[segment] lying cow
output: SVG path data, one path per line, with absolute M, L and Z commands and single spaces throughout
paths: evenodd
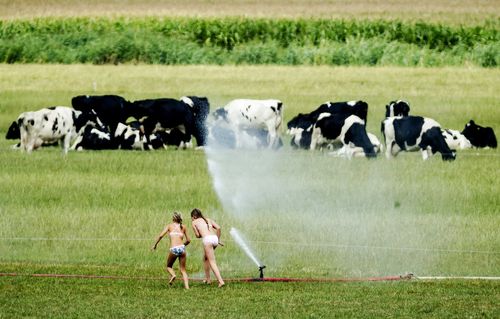
M 386 106 L 386 110 L 385 117 L 404 117 L 409 115 L 410 109 L 409 103 L 405 101 L 401 100 L 396 100 L 398 101 L 392 101 L 387 105 Z
M 244 141 L 245 131 L 259 130 L 263 129 L 267 131 L 266 140 L 266 146 L 271 149 L 279 146 L 280 136 L 280 128 L 282 121 L 282 117 L 283 103 L 279 100 L 272 99 L 266 100 L 237 99 L 228 103 L 225 107 L 217 109 L 214 114 L 215 120 L 225 122 L 232 131 L 234 135 L 236 148 L 245 147 Z
M 60 106 L 42 109 L 34 112 L 24 112 L 19 116 L 17 121 L 20 131 L 21 145 L 21 149 L 25 151 L 30 152 L 45 143 L 61 142 L 64 154 L 68 152 L 70 141 L 74 138 L 81 132 L 82 128 L 90 122 L 98 124 L 98 120 L 94 113 L 83 113 L 67 107 Z
M 324 113 L 319 116 L 318 120 L 314 125 L 311 138 L 311 144 L 310 149 L 313 150 L 320 145 L 334 141 L 340 141 L 344 146 L 348 145 L 353 148 L 355 147 L 363 150 L 365 157 L 376 157 L 375 149 L 368 136 L 366 130 L 365 123 L 362 119 L 355 115 L 343 114 L 334 114 Z
M 454 160 L 456 155 L 448 146 L 442 134 L 440 125 L 433 119 L 416 116 L 408 116 L 406 117 L 388 117 L 382 122 L 381 129 L 384 136 L 386 147 L 386 157 L 390 158 L 397 155 L 401 151 L 412 151 L 421 150 L 424 161 L 435 153 L 440 152 L 443 160 Z
M 470 148 L 473 146 L 472 145 L 468 139 L 462 134 L 458 131 L 449 129 L 443 129 L 442 132 L 441 132 L 449 148 L 453 150 Z
M 480 148 L 486 147 L 497 148 L 497 140 L 494 131 L 491 127 L 483 127 L 477 124 L 471 119 L 465 126 L 464 130 L 461 132 L 470 142 L 474 147 L 482 147 Z
M 114 136 L 115 141 L 119 149 L 132 150 L 149 150 L 154 148 L 151 145 L 151 141 L 152 140 L 148 141 L 142 132 L 138 129 L 126 125 L 122 123 L 118 123 Z
M 357 157 L 366 157 L 364 150 L 360 147 L 355 146 L 352 142 L 350 144 L 344 145 L 339 149 L 328 153 L 329 155 L 337 157 L 344 157 L 348 158 Z M 371 133 L 367 133 L 369 140 L 373 144 L 375 151 L 377 154 L 383 151 L 383 145 L 380 141 L 375 135 Z
M 100 150 L 117 149 L 118 147 L 117 143 L 113 136 L 107 129 L 103 127 L 99 128 L 92 125 L 86 125 L 82 134 L 80 134 L 72 145 L 71 149 L 80 151 L 85 149 L 90 150 Z

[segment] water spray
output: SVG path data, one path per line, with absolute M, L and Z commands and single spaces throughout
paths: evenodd
M 258 266 L 259 272 L 259 278 L 260 280 L 264 280 L 264 276 L 263 269 L 267 267 L 261 263 L 245 242 L 237 229 L 233 228 L 231 228 L 230 233 L 233 238 L 236 242 L 243 250 L 252 261 Z

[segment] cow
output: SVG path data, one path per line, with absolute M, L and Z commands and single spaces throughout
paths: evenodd
M 410 107 L 409 103 L 403 100 L 396 100 L 398 101 L 394 101 L 388 102 L 390 103 L 386 105 L 386 111 L 385 116 L 386 118 L 391 117 L 403 117 L 408 116 L 410 111 Z
M 114 134 L 115 141 L 119 149 L 132 150 L 149 150 L 153 148 L 151 145 L 151 138 L 149 141 L 140 130 L 126 125 L 122 123 L 118 123 L 117 128 Z
M 294 148 L 298 148 L 309 149 L 311 142 L 312 129 L 318 118 L 314 115 L 300 113 L 287 123 L 287 133 L 292 136 L 291 141 L 291 146 Z
M 147 138 L 158 131 L 167 131 L 176 128 L 184 134 L 181 143 L 187 146 L 191 145 L 191 135 L 195 137 L 198 146 L 202 148 L 206 143 L 207 130 L 205 122 L 209 112 L 209 107 L 208 98 L 200 97 L 188 96 L 190 97 L 182 97 L 180 101 L 175 99 L 167 98 L 139 100 L 132 103 L 138 118 L 141 118 L 141 129 Z
M 472 145 L 468 139 L 462 134 L 458 131 L 456 130 L 446 129 L 442 129 L 442 131 L 441 132 L 449 148 L 453 150 L 470 148 L 473 146 Z
M 404 117 L 389 117 L 382 121 L 381 130 L 385 140 L 386 148 L 386 157 L 391 158 L 395 156 L 401 151 L 412 151 L 421 150 L 423 159 L 427 160 L 433 153 L 440 152 L 443 160 L 447 160 L 451 161 L 455 159 L 456 155 L 448 146 L 442 134 L 440 125 L 433 119 L 417 116 L 408 116 Z
M 227 123 L 217 122 L 219 123 L 211 123 L 209 130 L 209 142 L 211 146 L 216 147 L 229 148 L 233 149 L 236 148 L 236 138 L 234 132 Z M 239 133 L 240 142 L 243 147 L 252 149 L 267 148 L 268 144 L 268 130 L 262 129 L 249 128 L 240 130 Z M 282 147 L 283 143 L 280 137 L 274 148 L 276 149 Z
M 343 102 L 326 102 L 322 104 L 312 112 L 305 114 L 300 113 L 287 123 L 287 133 L 292 136 L 291 143 L 292 147 L 297 148 L 302 148 L 306 149 L 310 148 L 312 130 L 314 125 L 318 119 L 319 115 L 324 113 L 333 114 L 338 114 L 355 115 L 362 119 L 366 123 L 367 118 L 368 106 L 366 102 L 359 100 L 355 101 Z
M 85 149 L 94 150 L 98 150 L 117 149 L 118 145 L 116 141 L 110 132 L 104 127 L 97 127 L 93 125 L 86 125 L 84 129 L 82 134 L 77 137 L 71 148 L 73 150 L 77 150 L 79 151 Z
M 72 98 L 71 102 L 74 109 L 84 112 L 94 111 L 102 122 L 104 126 L 106 126 L 110 132 L 114 132 L 119 122 L 125 123 L 129 117 L 135 117 L 139 116 L 136 110 L 129 101 L 122 97 L 117 95 L 104 95 L 98 96 L 80 95 Z
M 353 157 L 362 157 L 366 156 L 362 148 L 356 146 L 351 142 L 350 144 L 344 145 L 339 149 L 328 153 L 329 155 L 339 157 L 345 157 L 350 159 Z M 367 135 L 371 143 L 372 143 L 377 154 L 383 151 L 383 145 L 377 137 L 373 134 L 368 132 Z
M 320 114 L 324 113 L 337 114 L 344 114 L 355 115 L 362 119 L 366 123 L 367 121 L 368 105 L 365 101 L 359 100 L 353 100 L 355 101 L 337 102 L 331 102 L 329 101 L 322 104 L 315 110 L 308 114 L 317 120 Z
M 270 149 L 278 148 L 280 141 L 280 127 L 282 123 L 283 111 L 283 104 L 280 100 L 272 99 L 263 100 L 245 99 L 236 99 L 231 101 L 225 106 L 218 109 L 214 112 L 215 121 L 221 121 L 225 122 L 235 137 L 235 148 L 245 147 L 244 141 L 246 132 L 256 130 L 256 131 L 263 130 L 267 131 L 266 138 L 266 147 Z
M 311 137 L 311 142 L 310 149 L 313 150 L 320 145 L 326 143 L 333 141 L 340 141 L 344 146 L 348 145 L 352 147 L 356 147 L 362 149 L 366 157 L 371 158 L 376 157 L 375 149 L 366 132 L 365 121 L 355 115 L 345 114 L 334 114 L 324 113 L 319 116 L 318 120 L 314 125 Z
M 17 122 L 20 130 L 21 144 L 21 149 L 28 152 L 28 153 L 46 143 L 61 142 L 64 155 L 68 152 L 71 140 L 77 136 L 82 131 L 83 127 L 90 122 L 98 124 L 99 120 L 94 113 L 88 112 L 83 113 L 64 106 L 57 106 L 55 107 L 45 108 L 38 111 L 30 112 L 24 112 L 18 117 Z
M 471 119 L 465 126 L 461 133 L 467 138 L 474 147 L 481 148 L 487 147 L 496 148 L 497 146 L 497 140 L 494 131 L 491 127 L 483 127 L 477 124 Z

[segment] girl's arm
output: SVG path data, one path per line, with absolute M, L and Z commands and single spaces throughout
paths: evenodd
M 198 238 L 202 237 L 201 236 L 195 224 L 193 222 L 192 227 L 196 237 Z
M 225 246 L 220 242 L 221 232 L 221 228 L 215 221 L 211 220 L 208 222 L 210 222 L 212 226 L 215 230 L 217 236 L 219 240 L 219 244 L 222 246 Z
M 169 231 L 169 225 L 167 225 L 164 230 L 160 233 L 156 240 L 155 244 L 152 246 L 152 250 L 155 250 L 158 244 L 161 240 Z
M 184 225 L 183 224 L 182 230 L 184 234 L 185 238 L 185 240 L 184 245 L 187 246 L 191 241 L 187 231 L 187 227 Z

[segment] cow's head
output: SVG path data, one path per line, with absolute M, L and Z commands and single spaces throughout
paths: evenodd
M 85 110 L 83 111 L 73 111 L 73 120 L 76 132 L 81 132 L 82 129 L 87 126 L 95 127 L 101 130 L 107 130 L 102 123 L 98 117 L 94 110 Z
M 17 122 L 13 121 L 11 125 L 8 130 L 7 134 L 6 135 L 6 139 L 20 139 L 20 131 L 19 126 Z
M 368 136 L 366 130 L 366 126 L 362 123 L 354 122 L 350 127 L 345 134 L 344 141 L 344 145 L 349 145 L 349 148 L 361 148 L 363 151 L 366 157 L 371 158 L 375 158 L 377 154 L 374 146 Z
M 80 96 L 73 97 L 71 101 L 72 107 L 76 110 L 83 111 L 91 108 L 92 98 L 91 96 L 85 95 L 78 95 Z
M 305 129 L 306 128 L 315 123 L 315 119 L 309 114 L 305 114 L 299 113 L 298 115 L 293 118 L 287 123 L 287 127 L 289 131 L 289 135 L 290 134 L 292 129 L 301 128 Z
M 387 105 L 386 106 L 386 111 L 385 118 L 389 117 L 404 116 L 402 117 L 408 116 L 410 109 L 409 103 L 405 101 L 401 100 L 397 100 L 399 101 L 392 101 Z
M 228 121 L 227 116 L 227 111 L 222 107 L 217 109 L 216 109 L 214 113 L 213 114 L 215 120 L 223 120 L 227 122 Z

